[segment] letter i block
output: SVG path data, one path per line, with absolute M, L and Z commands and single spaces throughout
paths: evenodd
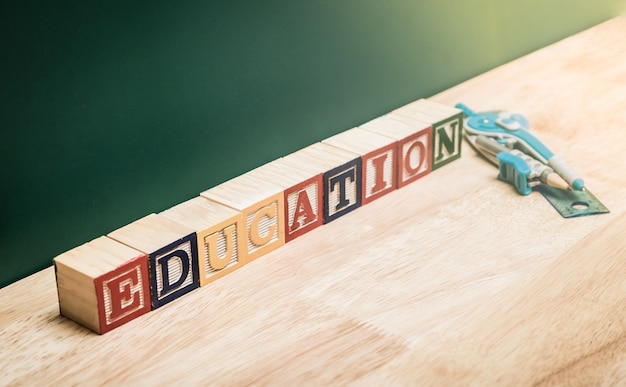
M 293 153 L 291 157 L 297 160 L 300 165 L 307 165 L 323 174 L 323 222 L 328 223 L 348 213 L 361 206 L 362 188 L 362 169 L 361 158 L 358 154 L 323 143 L 316 143 Z
M 259 180 L 270 181 L 283 189 L 284 205 L 285 244 L 295 238 L 308 232 L 323 224 L 323 174 L 305 163 L 300 164 L 297 158 L 292 154 L 275 160 L 249 172 L 250 175 Z
M 61 314 L 100 334 L 103 334 L 130 321 L 139 316 L 150 311 L 150 292 L 147 256 L 139 251 L 103 236 L 57 256 L 54 260 L 60 310 Z
M 234 209 L 241 212 L 243 221 L 246 227 L 246 252 L 248 261 L 253 260 L 285 244 L 284 221 L 284 209 L 283 190 L 278 186 L 266 180 L 260 180 L 255 178 L 248 172 L 201 193 L 201 196 Z
M 432 139 L 432 127 L 429 123 L 392 114 L 388 114 L 377 118 L 360 126 L 360 128 L 392 138 L 398 141 L 397 150 L 396 166 L 397 176 L 397 187 L 400 188 L 430 173 L 432 169 L 431 157 Z
M 184 225 L 196 230 L 198 251 L 200 286 L 203 286 L 235 270 L 245 264 L 247 255 L 245 235 L 245 230 L 243 226 L 240 212 L 202 197 L 197 197 L 172 207 L 160 214 L 170 218 Z
M 197 252 L 197 239 L 195 231 L 167 217 L 157 214 L 151 214 L 108 234 L 109 237 L 147 254 L 150 277 L 151 299 L 152 308 L 156 309 L 199 287 L 199 278 Z
M 397 161 L 397 141 L 392 138 L 360 128 L 354 128 L 338 134 L 322 141 L 323 143 L 353 152 L 361 156 L 362 170 L 362 194 L 361 199 L 363 205 L 392 191 L 397 188 L 397 177 L 396 173 Z
M 456 108 L 425 99 L 420 99 L 396 110 L 396 113 L 428 122 L 432 125 L 433 136 L 432 145 L 432 169 L 435 170 L 461 157 L 461 151 L 463 123 L 463 115 L 462 111 Z

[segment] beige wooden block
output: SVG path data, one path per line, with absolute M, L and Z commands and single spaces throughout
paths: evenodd
M 147 256 L 139 251 L 103 236 L 68 251 L 54 258 L 59 304 L 61 314 L 100 334 L 105 333 L 151 310 L 150 303 L 150 292 Z
M 398 114 L 390 113 L 360 125 L 360 128 L 393 138 L 398 141 L 398 155 L 396 159 L 397 187 L 400 188 L 410 183 L 419 179 L 432 171 L 432 154 L 431 150 L 432 146 L 432 126 L 427 122 L 419 120 L 415 118 L 403 116 Z
M 397 188 L 397 175 L 396 171 L 397 163 L 397 151 L 398 141 L 390 137 L 360 128 L 353 128 L 321 141 L 324 143 L 346 150 L 353 152 L 361 156 L 362 172 L 362 183 L 361 196 L 362 204 L 365 204 L 390 192 Z
M 203 197 L 196 197 L 192 199 L 179 204 L 161 213 L 163 215 L 175 220 L 184 225 L 196 230 L 198 251 L 200 286 L 203 286 L 241 267 L 247 260 L 246 236 L 245 228 L 242 221 L 241 212 Z
M 195 230 L 163 215 L 151 214 L 108 234 L 109 237 L 143 252 L 148 255 L 148 263 L 150 275 L 151 301 L 154 310 L 186 294 L 199 286 L 199 274 L 197 252 L 197 239 Z
M 201 196 L 234 209 L 242 213 L 242 219 L 246 228 L 246 252 L 248 260 L 253 260 L 285 244 L 284 222 L 284 206 L 283 191 L 281 187 L 267 180 L 259 179 L 248 172 L 201 193 Z

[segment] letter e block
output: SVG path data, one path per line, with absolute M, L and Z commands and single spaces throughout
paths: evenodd
M 390 137 L 397 140 L 397 151 L 398 155 L 396 159 L 397 183 L 397 188 L 400 188 L 430 173 L 432 169 L 431 159 L 432 137 L 432 127 L 429 123 L 391 113 L 387 115 L 379 117 L 360 126 L 362 129 Z
M 197 253 L 197 237 L 194 230 L 167 217 L 157 214 L 151 214 L 108 234 L 109 237 L 143 252 L 148 255 L 148 263 L 150 274 L 151 300 L 153 310 L 160 307 L 199 287 L 199 273 Z
M 242 219 L 246 229 L 246 252 L 248 260 L 253 260 L 285 244 L 284 219 L 284 207 L 283 190 L 278 186 L 268 181 L 257 179 L 248 172 L 201 193 L 202 197 L 230 207 L 242 213 Z
M 147 256 L 139 251 L 103 236 L 57 256 L 54 260 L 60 310 L 61 314 L 100 334 L 105 333 L 128 322 L 141 315 L 150 311 L 150 291 Z
M 246 232 L 241 219 L 241 213 L 231 208 L 202 197 L 197 197 L 172 207 L 160 214 L 169 217 L 184 225 L 196 230 L 198 251 L 200 286 L 203 286 L 239 268 L 247 261 Z
M 432 169 L 435 170 L 461 157 L 461 150 L 463 130 L 463 115 L 462 111 L 456 108 L 425 99 L 421 99 L 395 110 L 399 114 L 429 122 L 432 126 Z
M 397 162 L 397 141 L 390 137 L 376 133 L 360 128 L 354 128 L 338 134 L 322 141 L 323 143 L 356 153 L 361 156 L 362 172 L 362 177 L 361 200 L 363 205 L 392 191 L 397 188 L 397 176 L 396 172 Z

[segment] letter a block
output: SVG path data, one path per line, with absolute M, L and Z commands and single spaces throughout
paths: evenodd
M 307 165 L 323 174 L 323 222 L 328 223 L 356 209 L 361 206 L 362 187 L 361 158 L 358 154 L 323 143 L 315 143 L 292 154 L 302 166 Z
M 432 169 L 431 159 L 432 139 L 432 128 L 429 123 L 388 113 L 387 115 L 379 117 L 360 126 L 362 129 L 390 137 L 398 141 L 398 156 L 396 161 L 397 181 L 397 187 L 400 188 L 430 173 Z
M 240 212 L 202 197 L 196 197 L 162 212 L 161 215 L 171 218 L 184 225 L 196 230 L 198 251 L 200 286 L 203 286 L 235 270 L 245 264 L 247 255 L 246 242 L 245 238 L 246 232 L 243 225 Z
M 269 252 L 285 244 L 284 221 L 284 211 L 283 190 L 278 186 L 268 181 L 261 180 L 254 177 L 248 172 L 201 193 L 201 196 L 213 201 L 227 206 L 241 212 L 243 221 L 246 227 L 246 238 L 245 247 L 248 261 L 256 259 Z
M 296 155 L 292 154 L 266 164 L 250 172 L 250 175 L 259 180 L 270 181 L 283 189 L 284 205 L 285 244 L 297 237 L 306 233 L 323 224 L 323 174 L 305 163 L 299 163 Z
M 397 159 L 397 141 L 392 138 L 360 128 L 354 128 L 338 134 L 322 141 L 323 143 L 353 152 L 361 156 L 362 172 L 362 178 L 361 199 L 363 205 L 368 203 L 375 199 L 392 191 L 397 188 L 397 178 L 396 173 Z
M 151 310 L 150 303 L 150 293 L 147 256 L 139 251 L 103 236 L 57 256 L 54 260 L 60 310 L 61 314 L 98 333 L 103 334 Z
M 463 114 L 461 110 L 449 106 L 425 99 L 420 99 L 396 110 L 393 112 L 409 117 L 428 122 L 432 125 L 433 138 L 432 147 L 432 169 L 435 170 L 461 157 L 462 132 L 463 124 Z
M 148 263 L 150 274 L 151 302 L 153 310 L 170 302 L 195 289 L 199 286 L 199 278 L 197 252 L 197 239 L 195 231 L 167 217 L 157 214 L 151 214 L 108 234 L 109 237 L 143 252 L 148 255 Z

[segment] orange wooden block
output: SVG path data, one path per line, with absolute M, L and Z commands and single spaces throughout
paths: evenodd
M 199 275 L 197 253 L 197 239 L 195 230 L 165 216 L 157 214 L 151 214 L 108 234 L 109 237 L 143 252 L 148 255 L 148 264 L 150 275 L 150 284 L 152 308 L 156 309 L 199 287 Z
M 430 173 L 432 169 L 431 159 L 432 135 L 432 128 L 429 123 L 422 121 L 392 114 L 379 117 L 360 126 L 360 128 L 383 135 L 390 137 L 398 141 L 398 156 L 396 159 L 397 183 L 397 187 L 400 188 Z
M 203 286 L 241 267 L 247 261 L 246 234 L 240 212 L 231 208 L 202 197 L 196 197 L 162 212 L 161 215 L 171 218 L 186 226 L 196 230 L 197 238 L 199 269 L 200 286 Z
M 362 204 L 366 204 L 379 197 L 392 191 L 397 188 L 397 176 L 396 172 L 397 162 L 397 140 L 377 133 L 360 128 L 354 128 L 338 134 L 322 141 L 324 143 L 353 152 L 361 156 L 362 170 L 362 188 L 361 192 Z
M 98 333 L 103 334 L 151 310 L 150 303 L 150 291 L 147 256 L 139 251 L 103 236 L 63 253 L 54 259 L 60 310 L 61 314 Z
M 201 193 L 203 197 L 222 204 L 241 212 L 243 221 L 246 227 L 246 251 L 248 260 L 253 260 L 285 244 L 285 231 L 283 189 L 267 180 L 260 179 L 253 176 L 248 172 Z

